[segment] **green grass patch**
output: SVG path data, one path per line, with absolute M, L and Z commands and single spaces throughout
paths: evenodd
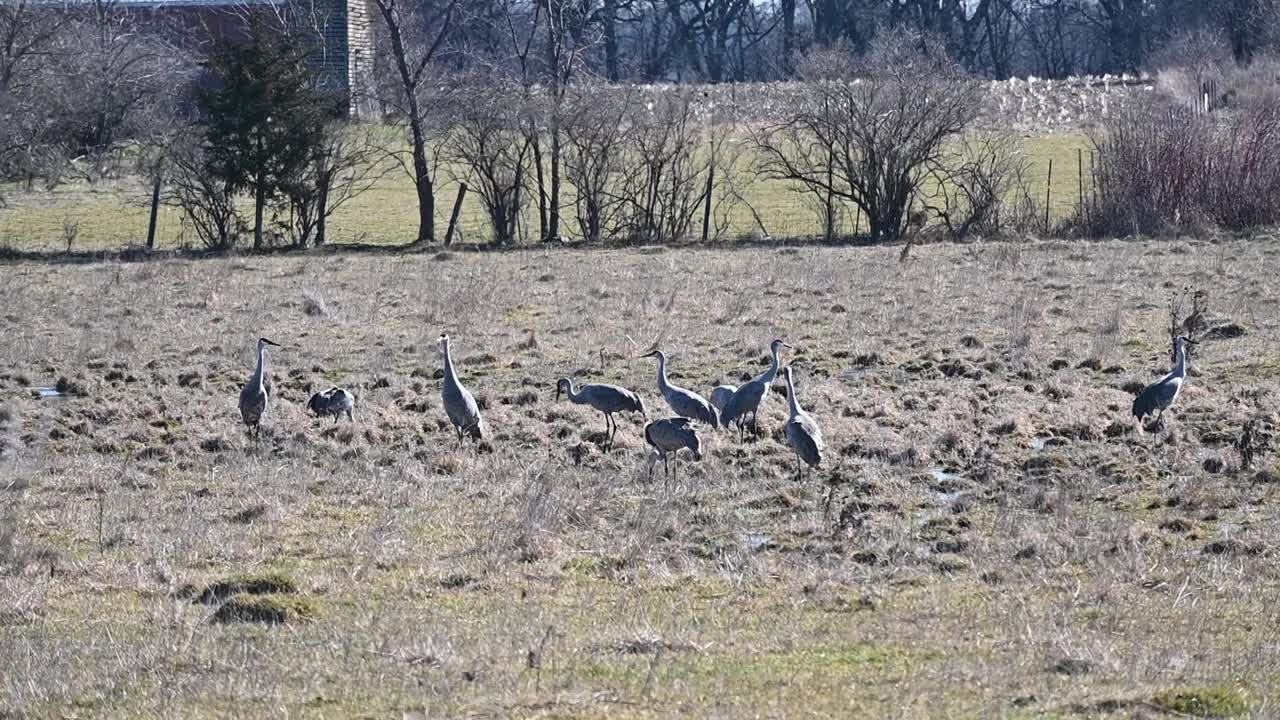
M 1156 694 L 1152 699 L 1152 703 L 1166 710 L 1198 718 L 1228 718 L 1241 716 L 1249 712 L 1249 704 L 1243 691 L 1235 687 L 1223 686 L 1205 686 L 1193 688 L 1171 689 Z
M 238 576 L 214 582 L 199 588 L 190 584 L 183 586 L 178 593 L 180 597 L 192 598 L 195 603 L 212 604 L 237 595 L 291 594 L 299 592 L 292 578 L 283 573 L 273 572 L 259 575 L 250 575 Z
M 69 183 L 47 191 L 28 191 L 12 185 L 2 188 L 8 204 L 0 212 L 0 245 L 23 250 L 66 250 L 67 228 L 74 228 L 73 250 L 109 250 L 144 244 L 149 218 L 150 185 L 132 178 L 94 183 Z M 386 174 L 368 191 L 339 207 L 328 223 L 329 243 L 408 244 L 417 238 L 417 199 L 413 182 L 407 174 L 397 171 Z M 1044 203 L 1047 187 L 1051 221 L 1061 221 L 1073 213 L 1079 200 L 1077 150 L 1084 150 L 1085 176 L 1089 173 L 1088 139 L 1080 133 L 1037 135 L 1022 140 L 1030 164 L 1029 191 L 1037 202 Z M 718 175 L 732 174 L 745 199 L 764 220 L 770 234 L 776 237 L 818 236 L 823 231 L 816 205 L 786 182 L 753 178 L 750 153 L 744 153 L 731 168 L 717 168 Z M 200 247 L 201 242 L 177 208 L 163 207 L 157 217 L 157 248 Z M 488 243 L 491 235 L 479 197 L 469 193 L 459 221 L 457 241 L 462 244 Z M 452 178 L 465 175 L 465 169 L 445 163 L 438 175 L 436 190 L 436 231 L 443 237 L 458 185 Z M 730 209 L 720 240 L 758 235 L 756 220 L 745 204 Z M 562 202 L 562 232 L 570 236 L 579 235 L 573 189 L 566 185 Z M 841 215 L 838 233 L 866 232 L 868 222 L 850 207 Z M 539 220 L 536 201 L 524 209 L 520 226 L 528 241 L 536 240 Z M 247 198 L 240 202 L 245 216 L 253 214 Z M 1052 179 L 1048 172 L 1050 159 L 1053 163 Z
M 277 594 L 258 595 L 252 594 L 240 594 L 227 599 L 212 616 L 214 622 L 224 623 L 245 622 L 275 625 L 293 622 L 304 622 L 316 619 L 319 613 L 317 605 L 310 599 L 300 595 Z

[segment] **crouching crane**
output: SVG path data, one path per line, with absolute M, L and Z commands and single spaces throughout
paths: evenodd
M 342 388 L 333 387 L 327 390 L 314 394 L 310 399 L 306 407 L 318 416 L 333 415 L 335 426 L 339 421 L 341 416 L 345 414 L 351 422 L 355 422 L 353 415 L 355 400 L 354 394 Z

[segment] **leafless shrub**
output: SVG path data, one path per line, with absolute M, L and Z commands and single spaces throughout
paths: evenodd
M 529 141 L 520 126 L 521 110 L 511 99 L 521 96 L 519 89 L 501 77 L 492 75 L 472 76 L 460 78 L 451 100 L 455 124 L 445 151 L 462 168 L 456 178 L 474 188 L 482 201 L 491 226 L 494 245 L 509 245 L 517 240 L 520 213 L 526 203 L 524 189 L 530 157 Z
M 1029 214 L 1021 211 L 1020 197 L 1029 197 L 1027 182 L 1030 165 L 1016 137 L 1006 133 L 985 132 L 962 137 L 929 167 L 929 182 L 925 189 L 926 208 L 941 220 L 952 240 L 963 240 L 974 234 L 985 237 L 999 237 L 1009 232 L 1025 229 Z
M 1207 28 L 1197 28 L 1177 33 L 1152 55 L 1151 64 L 1158 72 L 1159 87 L 1182 104 L 1194 105 L 1202 101 L 1202 91 L 1206 83 L 1223 81 L 1227 73 L 1235 64 L 1230 45 L 1221 32 Z
M 326 128 L 323 138 L 315 149 L 313 161 L 305 173 L 282 185 L 283 202 L 282 217 L 275 222 L 296 247 L 305 247 L 313 243 L 317 246 L 325 244 L 327 220 L 345 203 L 369 190 L 393 167 L 380 160 L 387 143 L 381 128 L 373 125 L 351 126 L 336 121 Z
M 187 139 L 176 143 L 167 155 L 167 165 L 170 169 L 164 200 L 181 211 L 185 220 L 208 249 L 225 250 L 234 246 L 243 228 L 243 223 L 237 212 L 234 193 L 228 182 L 209 172 L 198 140 Z
M 702 129 L 693 90 L 680 88 L 651 98 L 645 106 L 637 109 L 628 139 L 626 168 L 620 188 L 623 203 L 622 232 L 630 241 L 663 243 L 681 239 L 688 235 L 704 196 L 705 174 L 711 160 L 711 153 L 701 151 Z
M 1280 104 L 1247 109 L 1224 121 L 1177 109 L 1148 104 L 1121 112 L 1109 119 L 1093 139 L 1096 158 L 1093 198 L 1070 223 L 1090 236 L 1187 232 L 1209 224 L 1237 232 L 1275 223 L 1280 217 Z
M 917 43 L 902 41 L 880 44 L 859 61 L 821 55 L 807 67 L 803 94 L 785 120 L 766 126 L 755 134 L 761 173 L 793 184 L 829 203 L 828 197 L 852 203 L 868 218 L 871 238 L 880 242 L 896 240 L 903 233 L 912 197 L 918 194 L 932 167 L 943 162 L 947 141 L 959 135 L 977 119 L 981 94 L 978 84 L 939 50 L 927 52 L 916 51 Z
M 567 179 L 575 194 L 574 200 L 580 232 L 583 240 L 597 242 L 616 233 L 621 222 L 623 207 L 619 185 L 625 175 L 626 148 L 630 131 L 628 119 L 637 109 L 635 95 L 629 91 L 619 92 L 607 86 L 585 83 L 569 88 L 566 100 L 565 123 L 562 128 L 566 143 L 564 160 Z

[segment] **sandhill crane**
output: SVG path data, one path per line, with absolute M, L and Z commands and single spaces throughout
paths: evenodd
M 473 396 L 458 380 L 450 354 L 450 339 L 447 334 L 442 334 L 438 341 L 442 352 L 445 376 L 442 391 L 443 404 L 448 417 L 455 428 L 459 448 L 465 435 L 476 441 L 482 440 L 487 432 L 477 404 Z
M 711 392 L 709 398 L 710 402 L 717 410 L 723 419 L 725 408 L 729 400 L 737 389 L 736 386 L 724 384 L 714 387 Z
M 255 437 L 260 434 L 260 422 L 268 406 L 270 389 L 270 382 L 266 378 L 267 346 L 280 346 L 264 337 L 257 340 L 257 363 L 255 371 L 241 391 L 239 397 L 239 407 L 244 423 Z
M 586 384 L 576 391 L 570 378 L 565 377 L 558 380 L 556 396 L 557 402 L 562 392 L 574 404 L 585 404 L 602 413 L 606 420 L 607 445 L 611 448 L 617 429 L 617 423 L 612 414 L 620 412 L 639 412 L 643 417 L 647 414 L 642 400 L 637 394 L 624 388 L 608 384 Z
M 1163 427 L 1162 413 L 1174 403 L 1180 393 L 1186 374 L 1186 346 L 1199 343 L 1183 336 L 1177 336 L 1175 340 L 1176 363 L 1172 371 L 1156 382 L 1148 386 L 1137 395 L 1132 406 L 1132 415 L 1140 420 L 1153 413 L 1157 414 L 1155 426 L 1158 429 Z
M 658 388 L 660 392 L 677 415 L 705 422 L 713 428 L 719 427 L 719 412 L 705 398 L 689 390 L 670 384 L 667 378 L 665 353 L 660 350 L 655 350 L 639 357 L 656 357 L 658 361 Z
M 777 375 L 780 363 L 780 355 L 782 348 L 794 348 L 779 339 L 774 339 L 770 346 L 772 360 L 768 369 L 736 390 L 723 410 L 721 416 L 722 423 L 726 428 L 733 422 L 737 422 L 741 437 L 745 428 L 745 421 L 747 414 L 751 414 L 753 430 L 758 432 L 757 413 L 760 405 Z
M 801 460 L 811 468 L 815 468 L 821 463 L 824 444 L 820 428 L 816 422 L 800 405 L 794 385 L 792 370 L 789 365 L 784 371 L 790 409 L 790 416 L 785 428 L 785 433 L 788 443 L 796 454 L 797 462 L 797 480 L 802 477 Z
M 654 467 L 659 459 L 663 460 L 666 476 L 671 477 L 671 470 L 667 460 L 667 454 L 677 452 L 682 448 L 687 448 L 692 451 L 695 460 L 702 460 L 701 440 L 688 417 L 674 417 L 652 421 L 644 427 L 645 442 L 652 448 L 648 461 L 648 476 L 651 481 Z
M 354 394 L 342 388 L 333 387 L 327 390 L 315 394 L 310 398 L 307 407 L 318 416 L 333 415 L 335 426 L 338 422 L 344 413 L 350 421 L 354 422 L 353 414 L 355 401 Z

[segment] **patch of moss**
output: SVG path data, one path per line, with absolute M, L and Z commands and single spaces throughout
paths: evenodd
M 219 623 L 248 622 L 274 625 L 290 622 L 305 622 L 317 618 L 318 612 L 316 604 L 308 598 L 299 595 L 279 594 L 256 595 L 252 594 L 238 594 L 227 599 L 213 615 L 212 620 Z
M 1152 699 L 1152 703 L 1167 710 L 1199 718 L 1227 718 L 1240 716 L 1249 712 L 1249 704 L 1243 692 L 1238 688 L 1226 686 L 1205 686 L 1191 688 L 1171 689 L 1156 694 Z
M 179 592 L 179 596 L 193 598 L 194 602 L 204 604 L 213 604 L 236 595 L 246 594 L 253 595 L 280 594 L 293 594 L 298 592 L 297 586 L 291 578 L 282 573 L 266 573 L 261 575 L 251 575 L 234 577 L 212 583 L 202 588 L 197 588 L 193 585 L 186 585 Z

